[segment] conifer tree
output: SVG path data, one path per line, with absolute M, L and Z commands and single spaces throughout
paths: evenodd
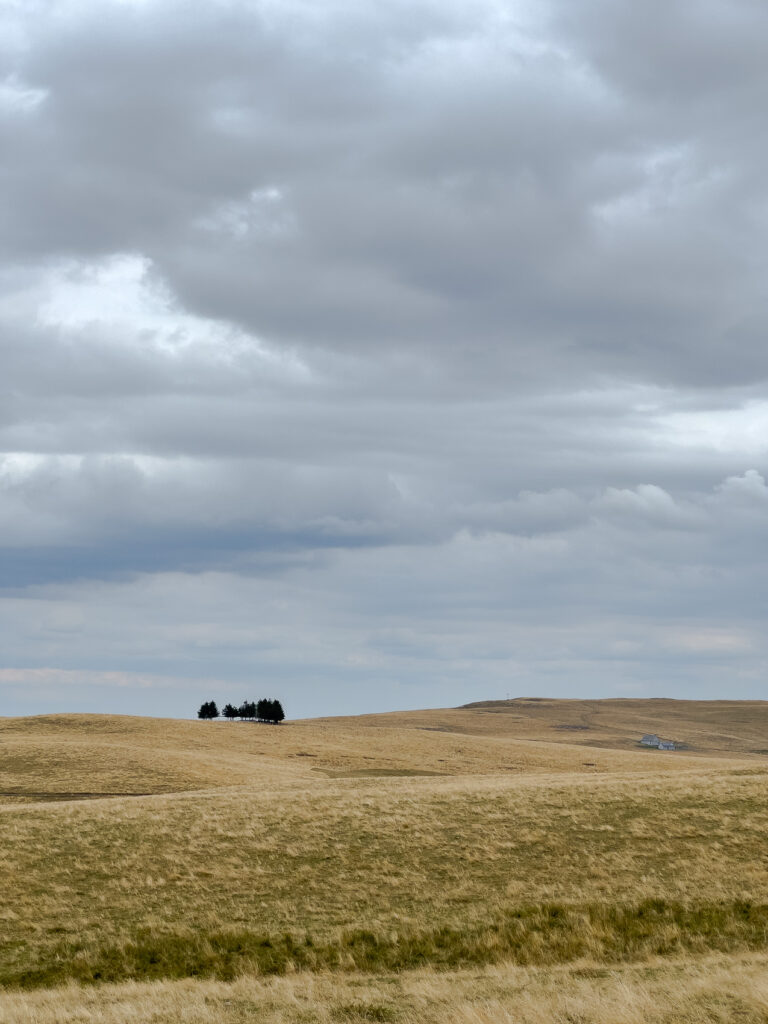
M 279 699 L 274 699 L 272 702 L 271 719 L 274 724 L 280 724 L 285 718 L 285 714 L 281 703 Z
M 256 704 L 252 701 L 244 701 L 238 710 L 238 713 L 241 719 L 254 719 L 256 716 Z

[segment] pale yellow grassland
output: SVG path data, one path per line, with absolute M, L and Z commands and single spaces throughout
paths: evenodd
M 397 1024 L 660 1024 L 761 1024 L 768 1020 L 768 956 L 764 955 L 703 957 L 698 960 L 601 970 L 585 967 L 528 969 L 507 966 L 443 973 L 426 970 L 375 976 L 303 975 L 268 979 L 242 978 L 230 983 L 188 980 L 147 984 L 131 983 L 84 990 L 76 987 L 26 993 L 6 993 L 0 1001 L 0 1024 L 242 1024 L 256 1020 L 263 1024 L 360 1024 L 371 1021 L 391 1021 Z
M 666 699 L 610 699 L 594 700 L 519 698 L 514 700 L 482 702 L 462 708 L 387 713 L 325 720 L 338 726 L 348 722 L 360 727 L 379 728 L 383 726 L 416 729 L 439 729 L 461 734 L 504 737 L 629 750 L 636 749 L 638 740 L 644 733 L 653 733 L 687 746 L 686 753 L 722 756 L 768 754 L 768 701 L 685 701 Z
M 725 898 L 764 899 L 768 874 L 766 773 L 743 768 L 672 774 L 461 778 L 312 780 L 192 794 L 6 807 L 1 815 L 0 904 L 7 967 L 32 965 L 64 939 L 79 939 L 87 950 L 127 942 L 142 929 L 183 934 L 227 928 L 331 938 L 347 927 L 370 927 L 385 935 L 407 926 L 480 924 L 505 907 L 552 901 L 630 901 L 652 896 L 710 901 Z
M 720 733 L 713 730 L 709 705 L 700 703 L 681 712 L 677 702 L 660 702 L 656 712 L 634 708 L 654 702 L 605 702 L 622 706 L 615 710 L 593 710 L 599 702 L 554 702 L 513 703 L 494 710 L 445 710 L 287 723 L 278 728 L 250 723 L 181 721 L 120 716 L 56 715 L 22 719 L 0 719 L 0 801 L 48 793 L 132 793 L 167 792 L 305 778 L 324 773 L 341 775 L 362 773 L 517 774 L 544 772 L 671 771 L 688 768 L 698 755 L 765 760 L 753 751 L 768 746 L 768 705 L 754 705 L 759 722 L 740 745 L 728 736 L 739 729 L 733 710 L 724 710 Z M 646 727 L 640 720 L 644 714 L 654 731 L 694 742 L 693 720 L 701 719 L 695 750 L 670 753 L 638 749 L 637 741 Z M 587 730 L 569 728 L 591 722 Z M 621 730 L 615 721 L 624 714 Z
M 62 943 L 77 943 L 85 960 L 147 936 L 196 936 L 231 930 L 334 941 L 349 928 L 366 928 L 387 939 L 424 927 L 484 928 L 494 915 L 515 907 L 553 902 L 626 905 L 650 897 L 709 905 L 738 898 L 765 904 L 768 894 L 768 751 L 768 703 L 514 701 L 485 707 L 262 725 L 79 715 L 0 720 L 0 965 L 9 979 L 61 955 Z M 350 1021 L 375 1020 L 517 1024 L 768 1021 L 766 957 L 754 954 L 612 969 L 494 968 L 436 973 L 302 975 L 277 979 L 242 978 L 230 984 L 188 981 L 0 994 L 0 1022 L 48 1024 L 131 1021 Z M 637 748 L 643 731 L 686 742 L 691 750 L 667 753 Z M 50 800 L 55 796 L 125 794 L 110 798 Z

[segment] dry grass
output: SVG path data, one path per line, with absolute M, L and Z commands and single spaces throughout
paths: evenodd
M 680 706 L 675 702 L 516 702 L 489 709 L 464 709 L 265 726 L 97 716 L 60 716 L 0 721 L 0 789 L 8 795 L 0 809 L 0 980 L 0 1021 L 232 1021 L 441 1020 L 634 1024 L 641 1021 L 768 1021 L 762 952 L 768 945 L 768 804 L 765 800 L 768 762 L 757 753 L 765 706 L 723 706 L 716 722 L 712 705 Z M 192 973 L 231 981 L 169 981 L 19 994 L 16 987 L 77 979 L 172 978 Z M 667 755 L 635 749 L 638 735 L 649 730 L 692 742 L 697 728 L 696 752 Z M 638 969 L 618 966 L 622 961 L 650 963 L 661 953 L 690 959 Z M 51 797 L 102 793 L 154 795 L 51 802 Z M 510 963 L 564 964 L 575 960 L 593 967 L 525 970 Z M 270 980 L 253 975 L 299 969 L 302 974 Z M 446 973 L 413 972 L 419 962 L 444 966 Z M 740 715 L 757 718 L 739 739 Z M 643 909 L 648 899 L 662 900 L 650 914 Z
M 513 781 L 499 778 L 334 780 L 275 784 L 260 791 L 243 788 L 207 793 L 6 808 L 2 816 L 0 976 L 9 979 L 58 957 L 75 941 L 81 958 L 96 958 L 140 936 L 210 934 L 231 929 L 328 941 L 350 928 L 367 928 L 383 936 L 424 925 L 477 928 L 508 908 L 563 901 L 572 904 L 631 903 L 651 897 L 706 903 L 743 898 L 763 902 L 766 882 L 765 835 L 768 829 L 764 773 L 741 769 L 660 776 L 531 776 Z
M 302 975 L 265 979 L 241 978 L 232 983 L 185 981 L 118 985 L 86 990 L 75 987 L 32 993 L 6 993 L 0 1002 L 0 1024 L 243 1024 L 257 1019 L 262 1024 L 362 1024 L 376 1020 L 402 1024 L 681 1024 L 763 1024 L 768 1018 L 768 955 L 743 957 L 705 957 L 697 961 L 605 970 L 585 966 L 567 969 L 528 969 L 503 967 L 439 974 L 427 970 L 375 976 Z
M 247 723 L 210 723 L 117 716 L 56 715 L 22 719 L 0 719 L 0 800 L 39 799 L 39 794 L 140 793 L 175 792 L 242 784 L 266 784 L 327 774 L 334 776 L 369 774 L 520 775 L 535 773 L 665 772 L 689 769 L 701 756 L 745 759 L 768 764 L 755 750 L 768 748 L 768 703 L 731 704 L 654 701 L 519 701 L 475 709 L 443 710 L 288 723 L 277 728 Z M 638 749 L 638 738 L 648 730 L 688 743 L 693 749 L 672 754 Z
M 393 713 L 324 720 L 337 726 L 346 723 L 377 729 L 386 726 L 402 729 L 435 729 L 460 734 L 586 746 L 627 751 L 636 750 L 638 738 L 645 733 L 655 733 L 685 746 L 687 755 L 724 757 L 768 755 L 768 701 L 683 701 L 664 699 L 624 699 L 582 700 L 519 698 L 514 700 L 480 702 L 462 708 Z

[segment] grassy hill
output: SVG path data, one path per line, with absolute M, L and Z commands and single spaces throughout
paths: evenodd
M 370 715 L 329 720 L 339 726 L 347 722 L 376 729 L 388 725 L 399 728 L 432 729 L 467 735 L 585 746 L 628 751 L 636 750 L 641 736 L 646 733 L 655 733 L 684 747 L 687 754 L 714 756 L 768 755 L 768 701 L 688 701 L 664 699 L 617 699 L 593 700 L 518 698 L 513 700 L 477 702 L 458 708 Z
M 0 720 L 0 800 L 41 799 L 54 796 L 167 793 L 269 781 L 372 775 L 468 775 L 690 770 L 693 758 L 746 759 L 761 763 L 768 755 L 768 702 L 697 702 L 658 700 L 581 701 L 521 699 L 444 709 L 289 722 L 277 728 L 250 723 L 205 722 L 123 716 L 57 715 Z M 685 746 L 672 755 L 640 748 L 639 740 L 644 732 L 654 732 Z
M 0 952 L 0 1022 L 170 1020 L 403 1021 L 688 1021 L 767 1020 L 768 990 L 760 980 L 768 959 L 768 864 L 765 859 L 768 705 L 762 702 L 548 701 L 522 699 L 461 708 L 285 723 L 281 727 L 113 716 L 57 715 L 0 721 Z M 637 747 L 647 730 L 687 745 L 671 754 Z M 97 988 L 49 989 L 72 981 Z

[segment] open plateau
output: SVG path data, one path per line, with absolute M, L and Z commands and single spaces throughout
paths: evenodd
M 643 1022 L 768 1022 L 768 703 L 736 701 L 552 700 L 528 698 L 443 709 L 266 724 L 73 714 L 0 719 L 0 1023 L 17 1024 L 304 1022 L 375 1021 L 476 1024 L 639 1024 Z M 641 745 L 647 733 L 675 743 L 674 751 Z

